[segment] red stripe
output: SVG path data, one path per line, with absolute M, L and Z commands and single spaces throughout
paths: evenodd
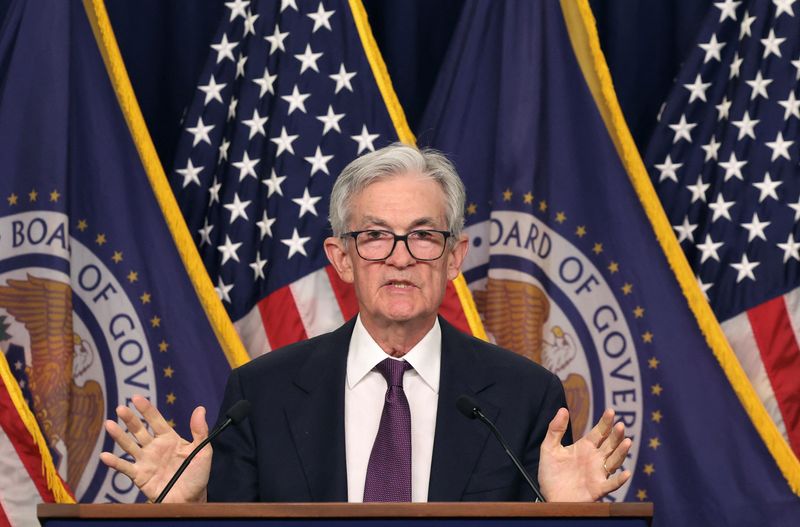
M 308 338 L 293 296 L 287 285 L 262 299 L 258 304 L 260 314 L 271 348 L 274 349 Z
M 11 527 L 11 524 L 2 506 L 2 503 L 0 503 L 0 527 Z
M 342 313 L 344 320 L 348 320 L 356 315 L 359 312 L 358 303 L 353 285 L 342 281 L 332 266 L 328 264 L 325 268 L 340 309 Z
M 42 469 L 42 459 L 39 450 L 30 433 L 22 421 L 4 383 L 0 383 L 0 424 L 17 453 L 19 458 L 37 489 L 42 499 L 46 502 L 55 502 L 54 498 L 47 486 L 47 482 Z
M 468 323 L 459 297 L 452 282 L 448 282 L 443 301 L 440 307 L 439 312 L 448 322 L 462 331 L 467 334 L 472 334 Z
M 794 334 L 783 297 L 779 296 L 752 309 L 747 312 L 765 369 L 768 375 L 782 415 L 791 447 L 795 454 L 800 456 L 800 348 Z

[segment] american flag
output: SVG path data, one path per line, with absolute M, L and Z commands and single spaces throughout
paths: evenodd
M 796 456 L 800 454 L 800 258 L 800 170 L 798 163 L 800 116 L 800 22 L 796 0 L 723 1 L 714 3 L 699 35 L 699 43 L 690 54 L 659 117 L 659 124 L 646 153 L 646 164 L 679 241 L 706 296 L 742 366 L 768 412 Z
M 219 296 L 253 357 L 280 346 L 334 329 L 358 311 L 352 288 L 340 281 L 326 260 L 321 241 L 329 235 L 328 200 L 334 179 L 353 158 L 398 140 L 413 141 L 393 92 L 360 3 L 341 0 L 307 1 L 226 1 L 227 8 L 198 87 L 197 95 L 186 115 L 171 184 Z M 450 308 L 461 309 L 457 295 L 448 294 Z

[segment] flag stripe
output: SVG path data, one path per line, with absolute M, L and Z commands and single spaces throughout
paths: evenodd
M 307 335 L 311 337 L 324 333 L 332 327 L 339 327 L 344 321 L 340 309 L 327 273 L 324 268 L 307 275 L 292 283 L 289 287 Z
M 0 432 L 0 466 L 3 482 L 0 498 L 0 507 L 5 511 L 5 524 L 0 517 L 0 525 L 11 525 L 15 526 L 36 524 L 32 520 L 35 516 L 35 503 L 40 500 L 42 489 L 29 476 L 30 472 L 29 468 L 19 455 L 16 445 L 6 432 Z M 48 494 L 45 487 L 45 496 Z M 46 501 L 53 502 L 52 498 Z
M 249 313 L 234 323 L 236 329 L 244 342 L 248 343 L 247 348 L 247 352 L 250 357 L 254 358 L 264 354 L 271 350 L 262 320 L 262 316 L 257 305 L 251 309 Z
M 3 502 L 3 498 L 4 497 L 0 496 L 0 527 L 11 527 L 11 524 L 5 512 Z
M 302 320 L 289 286 L 286 286 L 277 290 L 263 299 L 258 304 L 262 319 L 271 348 L 275 349 L 308 338 Z
M 797 288 L 784 295 L 784 299 L 790 323 L 794 332 L 796 342 L 800 342 L 800 288 Z
M 800 453 L 800 351 L 788 315 L 783 297 L 777 297 L 749 310 L 747 314 L 767 372 L 770 378 L 782 415 L 790 445 L 796 454 Z
M 343 282 L 331 265 L 325 267 L 329 279 L 344 319 L 348 320 L 353 317 L 358 313 L 358 303 L 355 295 L 355 291 L 351 284 Z

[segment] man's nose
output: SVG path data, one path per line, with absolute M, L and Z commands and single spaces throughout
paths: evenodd
M 403 268 L 416 262 L 416 261 L 409 251 L 406 243 L 402 240 L 397 240 L 394 249 L 390 255 L 386 260 L 386 264 L 392 265 L 396 267 Z

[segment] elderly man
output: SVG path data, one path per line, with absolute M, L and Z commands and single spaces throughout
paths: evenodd
M 618 472 L 630 447 L 622 424 L 613 425 L 613 412 L 608 409 L 588 435 L 570 446 L 569 418 L 559 378 L 528 359 L 462 334 L 436 315 L 448 281 L 456 278 L 469 245 L 463 233 L 464 188 L 451 163 L 439 153 L 397 144 L 360 157 L 345 168 L 332 190 L 330 212 L 333 236 L 324 241 L 327 256 L 342 280 L 354 284 L 360 315 L 333 332 L 271 352 L 231 372 L 221 413 L 241 398 L 252 402 L 250 419 L 227 431 L 199 454 L 167 497 L 167 501 L 478 501 L 532 500 L 531 492 L 502 449 L 482 425 L 459 414 L 455 402 L 462 393 L 474 397 L 503 432 L 548 501 L 592 501 L 618 488 L 631 476 L 628 471 Z M 106 452 L 100 456 L 107 465 L 128 475 L 149 499 L 156 497 L 188 452 L 208 435 L 204 408 L 197 408 L 191 417 L 192 443 L 181 439 L 147 400 L 137 396 L 132 402 L 153 429 L 152 436 L 129 407 L 116 409 L 131 435 L 109 420 L 105 427 L 117 443 L 134 458 L 133 464 Z

